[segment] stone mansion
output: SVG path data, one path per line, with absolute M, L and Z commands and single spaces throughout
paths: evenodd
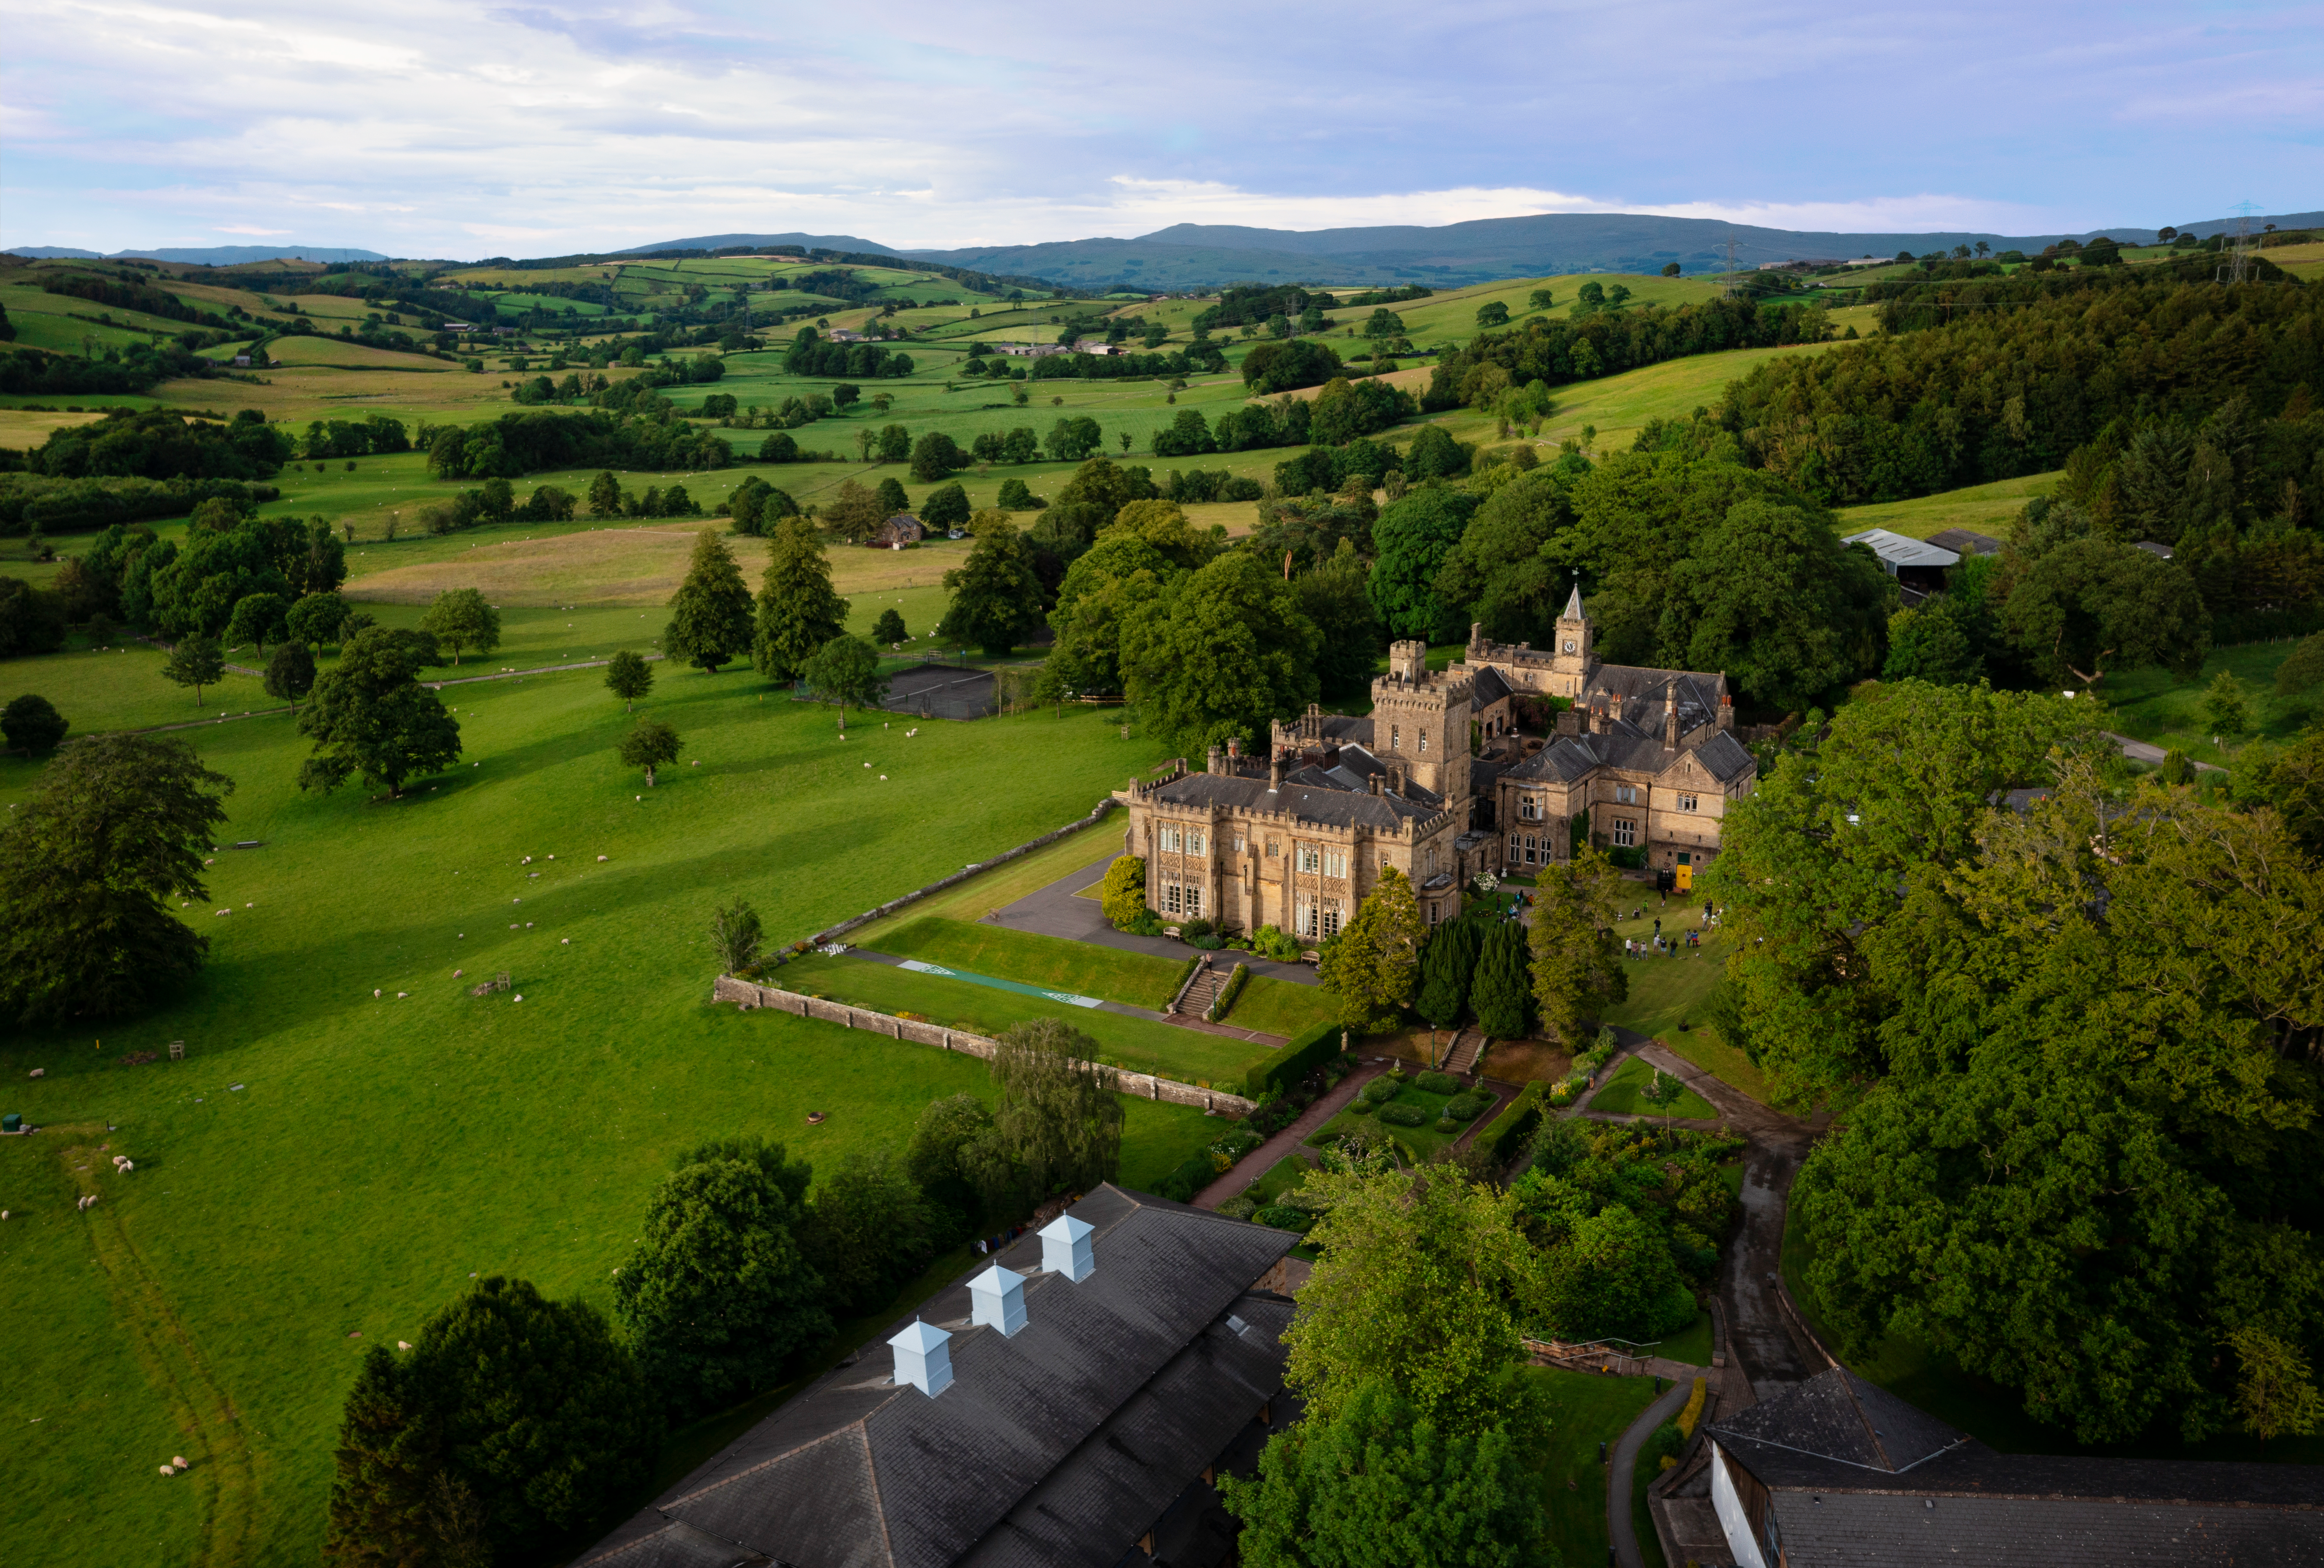
M 1388 673 L 1374 678 L 1372 713 L 1361 718 L 1309 712 L 1273 726 L 1266 759 L 1214 748 L 1199 774 L 1183 768 L 1116 793 L 1129 809 L 1124 851 L 1146 860 L 1148 904 L 1166 919 L 1204 918 L 1246 930 L 1270 924 L 1309 941 L 1333 936 L 1389 865 L 1406 873 L 1430 924 L 1458 915 L 1463 883 L 1480 872 L 1521 874 L 1570 858 L 1577 839 L 1643 853 L 1644 865 L 1685 881 L 1717 853 L 1726 805 L 1752 792 L 1757 766 L 1731 733 L 1733 709 L 1723 675 L 1607 665 L 1598 660 L 1577 587 L 1547 650 L 1489 642 L 1476 625 L 1462 659 L 1440 673 L 1427 670 L 1424 642 L 1393 643 Z M 1512 700 L 1526 694 L 1566 699 L 1551 735 L 1527 738 L 1517 732 Z

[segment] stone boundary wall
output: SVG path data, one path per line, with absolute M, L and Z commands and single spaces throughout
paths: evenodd
M 873 921 L 891 914 L 921 899 L 959 884 L 984 872 L 1032 853 L 1101 821 L 1118 803 L 1110 794 L 1085 817 L 902 896 L 815 935 L 808 941 L 817 947 Z
M 733 1002 L 744 1009 L 765 1007 L 811 1019 L 989 1059 L 995 1056 L 999 1044 L 990 1038 L 749 982 L 721 974 L 714 983 L 713 1002 Z M 1257 1109 L 1257 1102 L 1225 1091 L 1206 1089 L 1157 1075 L 1114 1069 L 1121 1093 L 1235 1116 L 1246 1115 Z

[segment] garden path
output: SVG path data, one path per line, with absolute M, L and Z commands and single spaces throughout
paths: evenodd
M 1100 900 L 1077 895 L 1103 872 L 1120 852 L 1110 849 L 1106 854 L 985 918 L 990 922 L 1041 934 L 1184 962 L 1191 949 L 1174 938 L 1140 936 L 1116 930 L 1105 921 Z M 1312 986 L 1318 983 L 1314 970 L 1303 964 L 1277 963 L 1250 954 L 1234 953 L 1232 961 L 1246 964 L 1253 975 Z
M 1631 1425 L 1613 1444 L 1609 1462 L 1607 1490 L 1609 1538 L 1619 1568 L 1644 1568 L 1644 1558 L 1636 1535 L 1632 1504 L 1633 1478 L 1640 1448 L 1658 1427 L 1675 1419 L 1692 1394 L 1691 1378 L 1700 1370 L 1687 1367 L 1684 1377 L 1674 1377 L 1671 1388 Z
M 1248 1155 L 1191 1200 L 1194 1206 L 1213 1210 L 1241 1193 L 1279 1161 L 1301 1152 L 1305 1139 L 1346 1107 L 1364 1084 L 1388 1069 L 1388 1062 L 1369 1061 L 1359 1065 L 1289 1124 Z

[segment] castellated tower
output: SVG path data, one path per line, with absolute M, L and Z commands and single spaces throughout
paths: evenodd
M 1454 803 L 1466 802 L 1471 788 L 1470 723 L 1472 686 L 1468 675 L 1427 670 L 1425 642 L 1402 640 L 1390 645 L 1390 671 L 1373 679 L 1372 750 L 1383 761 L 1403 763 L 1411 780 Z
M 1552 666 L 1554 673 L 1570 679 L 1560 683 L 1559 695 L 1572 696 L 1579 692 L 1582 683 L 1598 662 L 1592 645 L 1591 625 L 1584 612 L 1577 582 L 1572 592 L 1567 607 L 1556 623 Z

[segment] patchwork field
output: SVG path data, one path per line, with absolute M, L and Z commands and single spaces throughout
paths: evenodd
M 648 1192 L 676 1150 L 716 1133 L 771 1132 L 825 1166 L 850 1149 L 890 1148 L 928 1099 L 984 1085 L 981 1064 L 831 1026 L 708 1007 L 707 909 L 720 898 L 751 897 L 777 939 L 798 936 L 1078 816 L 1123 776 L 1157 760 L 1154 743 L 1047 715 L 837 736 L 826 711 L 770 700 L 750 678 L 668 671 L 644 706 L 686 736 L 684 759 L 650 791 L 611 754 L 628 720 L 590 672 L 453 690 L 466 750 L 461 764 L 396 804 L 300 794 L 291 780 L 305 750 L 286 718 L 257 718 L 191 732 L 210 764 L 236 780 L 220 843 L 262 842 L 217 857 L 205 905 L 186 914 L 214 944 L 204 981 L 178 1003 L 115 1028 L 11 1032 L 0 1044 L 5 1107 L 51 1130 L 0 1142 L 1 1407 L 13 1419 L 0 1540 L 70 1522 L 77 1557 L 169 1563 L 304 1564 L 317 1556 L 338 1405 L 364 1346 L 405 1334 L 474 1274 L 509 1270 L 601 1305 Z M 1130 1103 L 1123 1178 L 1151 1183 L 1216 1130 L 1197 1113 L 1141 1101 Z M 0 806 L 21 802 L 37 766 L 0 758 Z M 103 1144 L 137 1160 L 134 1177 L 95 1176 Z M 165 1488 L 153 1466 L 180 1452 L 196 1468 Z M 510 992 L 474 998 L 469 983 L 504 969 Z M 121 1065 L 184 1039 L 186 1061 Z M 76 1213 L 74 1191 L 101 1181 L 99 1207 Z
M 1905 502 L 1869 503 L 1838 511 L 1844 534 L 1877 527 L 1917 539 L 1925 539 L 1946 529 L 1959 527 L 2006 541 L 2012 522 L 2031 497 L 2050 493 L 2062 476 L 2061 470 L 1981 484 Z

